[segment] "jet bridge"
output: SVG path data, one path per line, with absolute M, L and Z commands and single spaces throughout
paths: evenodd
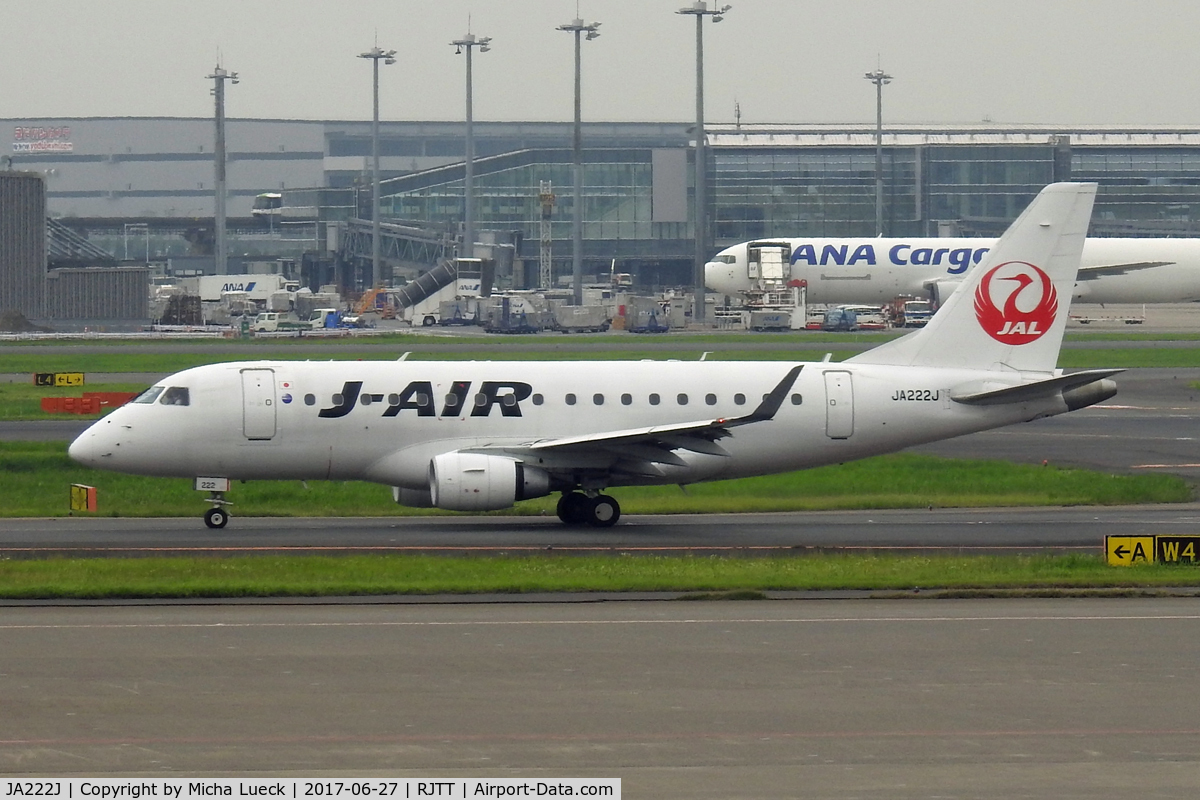
M 437 267 L 447 259 L 452 257 L 457 246 L 457 238 L 447 231 L 414 225 L 389 222 L 380 224 L 381 233 L 380 256 L 387 270 L 410 278 Z M 370 220 L 355 219 L 341 223 L 338 241 L 340 258 L 344 263 L 370 264 L 372 259 L 372 224 Z

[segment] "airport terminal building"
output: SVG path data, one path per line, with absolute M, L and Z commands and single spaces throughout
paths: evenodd
M 973 125 L 888 125 L 883 133 L 884 231 L 886 235 L 994 234 L 1004 229 L 1047 182 L 1071 179 L 1100 183 L 1091 235 L 1191 236 L 1200 231 L 1200 129 L 977 124 Z M 44 174 L 49 213 L 124 260 L 144 255 L 151 260 L 202 253 L 213 212 L 213 121 L 206 118 L 66 118 L 0 120 L 12 139 L 0 167 Z M 861 236 L 875 233 L 875 126 L 863 125 L 712 125 L 708 132 L 709 252 L 747 239 L 788 236 Z M 231 253 L 294 258 L 315 249 L 345 260 L 362 259 L 347 244 L 357 239 L 333 229 L 370 216 L 370 122 L 233 119 L 227 125 Z M 643 285 L 688 285 L 694 248 L 691 126 L 685 123 L 591 123 L 583 125 L 583 204 L 585 273 L 626 272 Z M 536 261 L 544 221 L 548 226 L 557 272 L 569 271 L 573 209 L 571 123 L 475 122 L 476 229 L 499 232 L 518 247 L 517 257 Z M 452 238 L 462 229 L 465 135 L 463 122 L 385 122 L 380 125 L 384 220 L 423 226 Z M 252 212 L 257 198 L 276 194 L 281 207 L 265 232 Z M 131 255 L 130 225 L 137 227 Z

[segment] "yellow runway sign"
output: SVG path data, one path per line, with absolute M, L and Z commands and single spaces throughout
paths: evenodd
M 1153 563 L 1155 559 L 1155 536 L 1105 536 L 1105 543 L 1106 561 L 1111 566 L 1130 566 L 1141 563 Z

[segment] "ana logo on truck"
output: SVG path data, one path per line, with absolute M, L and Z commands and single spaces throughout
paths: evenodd
M 234 292 L 249 292 L 253 290 L 257 283 L 256 281 L 249 281 L 251 282 L 242 283 L 228 282 L 224 284 L 221 289 L 221 293 Z

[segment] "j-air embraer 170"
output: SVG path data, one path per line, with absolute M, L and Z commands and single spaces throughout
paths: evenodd
M 208 365 L 176 373 L 91 426 L 70 445 L 69 455 L 78 462 L 115 472 L 196 478 L 196 489 L 213 489 L 206 523 L 221 528 L 228 520 L 223 493 L 231 479 L 363 480 L 390 485 L 398 504 L 464 511 L 494 510 L 560 491 L 557 513 L 566 524 L 614 525 L 620 514 L 618 502 L 602 492 L 609 487 L 691 483 L 790 471 L 847 461 L 1083 408 L 1115 395 L 1114 369 L 1065 374 L 1055 369 L 1095 192 L 1095 184 L 1060 183 L 1045 188 L 925 328 L 839 363 L 586 361 L 546 363 L 504 362 L 249 362 Z
M 729 296 L 744 296 L 762 285 L 764 279 L 785 283 L 803 281 L 808 304 L 885 303 L 899 296 L 914 296 L 943 302 L 961 285 L 968 271 L 983 261 L 997 240 L 982 238 L 787 238 L 748 241 L 723 249 L 705 267 L 705 284 L 710 291 Z M 1167 303 L 1200 301 L 1200 239 L 1173 239 L 1089 238 L 1084 242 L 1079 273 L 1072 291 L 1063 295 L 1077 302 L 1098 303 Z

